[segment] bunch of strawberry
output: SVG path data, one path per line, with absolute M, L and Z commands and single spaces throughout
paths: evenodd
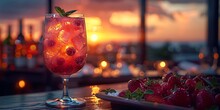
M 218 81 L 215 77 L 210 77 L 200 75 L 198 76 L 192 77 L 187 75 L 183 76 L 180 76 L 171 72 L 166 74 L 165 74 L 162 80 L 155 80 L 147 78 L 134 79 L 129 81 L 128 84 L 128 89 L 126 90 L 121 91 L 118 95 L 120 97 L 128 98 L 129 99 L 142 100 L 159 103 L 173 105 L 185 107 L 193 107 L 198 110 L 214 109 L 218 109 L 220 104 L 220 87 Z

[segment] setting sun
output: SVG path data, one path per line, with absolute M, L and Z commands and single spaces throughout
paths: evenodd
M 96 34 L 92 34 L 90 39 L 91 39 L 92 42 L 96 42 L 98 39 L 98 35 Z

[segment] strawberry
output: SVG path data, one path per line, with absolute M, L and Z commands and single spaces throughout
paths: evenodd
M 163 89 L 162 91 L 162 87 L 159 83 L 155 83 L 153 84 L 149 86 L 148 85 L 148 89 L 154 90 L 153 91 L 156 96 L 157 95 L 162 95 Z
M 216 96 L 215 94 L 215 101 L 216 105 L 219 105 L 220 107 L 220 94 L 219 92 Z
M 162 92 L 163 96 L 167 96 L 171 94 L 172 86 L 166 82 L 164 82 L 161 84 Z
M 181 85 L 180 80 L 180 79 L 174 76 L 171 76 L 168 80 L 168 85 L 169 83 L 172 87 L 172 89 L 175 85 L 179 87 Z
M 134 80 L 129 80 L 128 83 L 128 89 L 130 92 L 134 92 L 135 90 L 139 88 L 144 91 L 145 90 L 144 85 L 144 83 L 141 83 L 143 82 L 137 79 L 132 79 Z
M 187 89 L 190 93 L 194 91 L 196 85 L 196 81 L 195 81 L 192 79 L 187 79 L 185 82 L 185 88 L 187 88 Z
M 162 103 L 166 103 L 166 101 L 162 98 L 164 97 L 153 94 L 149 94 L 151 95 L 145 95 L 144 97 L 145 101 L 153 102 Z
M 174 105 L 186 107 L 190 107 L 191 106 L 191 102 L 190 97 L 186 90 L 182 88 L 178 88 L 177 90 L 172 93 L 168 99 L 168 101 Z
M 164 74 L 162 78 L 163 82 L 167 82 L 170 77 L 174 75 L 171 71 L 170 73 Z
M 200 91 L 199 91 L 196 97 L 196 109 L 200 110 L 204 110 L 209 109 L 213 104 L 214 106 L 214 98 L 210 92 L 204 89 Z
M 126 91 L 127 91 L 129 90 L 125 90 L 121 91 L 118 95 L 120 97 L 125 97 L 126 95 Z

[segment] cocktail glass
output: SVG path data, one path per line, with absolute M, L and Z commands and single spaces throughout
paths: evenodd
M 83 14 L 73 14 L 69 17 L 61 17 L 60 15 L 56 14 L 47 14 L 45 17 L 45 28 L 44 33 L 43 48 L 44 46 L 43 55 L 46 67 L 53 73 L 58 75 L 62 77 L 63 79 L 63 96 L 60 98 L 52 100 L 47 100 L 45 104 L 51 107 L 62 108 L 76 107 L 80 107 L 85 105 L 85 100 L 82 98 L 71 98 L 68 94 L 68 89 L 67 84 L 71 75 L 77 73 L 84 65 L 86 61 L 87 53 L 87 42 L 86 37 L 85 20 Z

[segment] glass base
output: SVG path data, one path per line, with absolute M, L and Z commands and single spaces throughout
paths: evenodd
M 52 100 L 48 100 L 46 101 L 46 105 L 50 107 L 61 108 L 80 108 L 85 106 L 86 105 L 86 101 L 82 98 L 71 98 L 70 100 L 56 99 Z

